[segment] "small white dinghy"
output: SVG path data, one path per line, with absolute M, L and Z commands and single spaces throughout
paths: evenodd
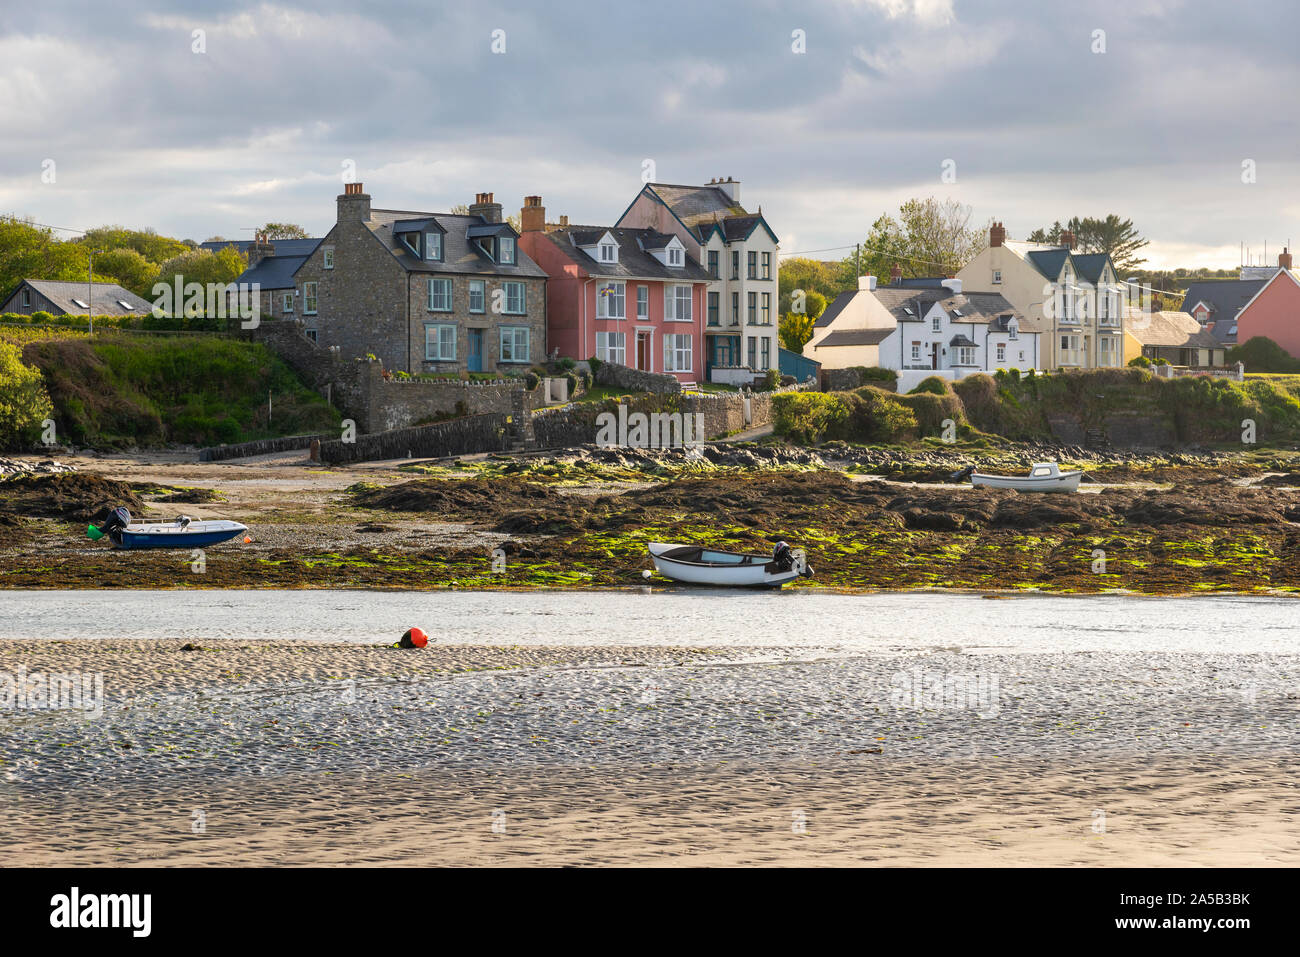
M 724 587 L 779 588 L 796 578 L 812 576 L 813 570 L 806 562 L 801 551 L 796 551 L 784 542 L 779 542 L 772 556 L 741 554 L 709 550 L 698 546 L 663 543 L 649 543 L 648 550 L 658 572 L 668 578 L 684 583 Z
M 1062 472 L 1056 462 L 1034 463 L 1027 476 L 1009 476 L 981 473 L 972 469 L 968 470 L 972 486 L 981 487 L 1012 489 L 1021 491 L 1060 492 L 1077 492 L 1083 472 L 1078 470 Z

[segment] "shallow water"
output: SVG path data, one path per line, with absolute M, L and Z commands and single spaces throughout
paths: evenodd
M 0 638 L 269 639 L 371 643 L 396 640 L 409 626 L 421 626 L 441 643 L 468 644 L 745 646 L 834 649 L 860 654 L 946 649 L 974 653 L 1138 652 L 1300 653 L 1300 601 L 1282 598 L 1215 596 L 1175 598 L 1023 596 L 995 601 L 977 595 L 928 593 L 841 595 L 797 590 L 773 593 L 654 590 L 650 592 L 390 592 L 322 590 L 100 591 L 0 591 Z

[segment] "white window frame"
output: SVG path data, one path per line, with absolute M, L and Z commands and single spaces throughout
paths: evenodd
M 626 319 L 626 283 L 621 281 L 606 281 L 597 286 L 596 319 Z M 612 291 L 606 294 L 607 289 Z
M 693 318 L 693 302 L 692 287 L 688 285 L 669 285 L 664 288 L 664 321 L 691 322 Z
M 304 302 L 303 315 L 316 315 L 318 308 L 318 285 L 316 281 L 303 281 L 302 297 Z
M 1002 284 L 1002 272 L 999 268 L 992 270 L 992 284 Z
M 500 363 L 530 363 L 530 329 L 526 326 L 510 326 L 502 325 L 500 329 Z M 522 355 L 519 354 L 522 341 Z
M 921 361 L 921 343 L 917 342 L 913 342 L 911 345 L 911 361 L 916 362 Z
M 671 244 L 667 249 L 667 258 L 669 267 L 682 267 L 684 264 L 684 250 Z
M 456 354 L 457 348 L 457 326 L 451 323 L 437 322 L 425 322 L 425 360 L 433 362 L 457 362 Z M 436 354 L 430 354 L 430 331 L 436 332 L 435 338 Z M 449 344 L 449 354 L 444 351 Z
M 602 263 L 617 263 L 617 245 L 612 242 L 602 242 L 599 246 L 599 258 Z
M 959 346 L 957 349 L 957 365 L 962 366 L 971 366 L 975 365 L 975 347 L 971 346 Z
M 636 288 L 636 313 L 638 319 L 649 319 L 649 287 L 645 285 L 638 285 Z
M 936 314 L 931 317 L 932 326 L 931 327 L 932 332 L 942 332 L 942 316 Z
M 468 311 L 472 314 L 482 314 L 486 312 L 486 284 L 485 280 L 470 280 L 468 286 Z M 478 308 L 475 307 L 475 302 L 476 290 L 478 299 Z
M 331 270 L 334 268 L 334 249 L 331 245 L 322 248 L 322 269 Z
M 504 313 L 508 315 L 525 315 L 527 310 L 526 297 L 526 286 L 524 282 L 503 282 L 502 287 L 504 291 Z
M 426 306 L 428 312 L 452 312 L 454 302 L 454 292 L 452 280 L 444 278 L 434 278 L 427 279 L 427 297 Z M 446 290 L 445 307 L 435 305 L 435 288 Z
M 1001 363 L 1006 361 L 1006 343 L 1002 342 L 996 343 L 996 362 Z
M 627 365 L 626 358 L 626 333 L 621 331 L 597 331 L 596 336 L 596 356 L 600 361 L 610 362 L 621 365 Z
M 693 340 L 690 334 L 665 333 L 662 337 L 664 344 L 664 371 L 668 373 L 676 372 L 681 373 L 689 373 L 693 371 Z

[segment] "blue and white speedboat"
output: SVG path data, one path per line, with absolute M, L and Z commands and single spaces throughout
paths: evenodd
M 86 535 L 94 541 L 107 536 L 116 547 L 127 549 L 156 548 L 199 548 L 226 541 L 247 531 L 246 525 L 230 520 L 195 520 L 185 515 L 173 520 L 155 521 L 133 521 L 126 507 L 116 507 L 100 527 L 89 525 Z

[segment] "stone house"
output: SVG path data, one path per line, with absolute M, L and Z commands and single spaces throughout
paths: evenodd
M 337 199 L 337 222 L 293 271 L 293 314 L 307 336 L 325 347 L 337 347 L 344 359 L 375 355 L 386 369 L 414 373 L 474 373 L 521 374 L 546 356 L 546 273 L 519 248 L 518 233 L 502 219 L 502 208 L 491 193 L 480 193 L 466 215 L 374 208 L 361 183 L 353 183 Z M 269 263 L 260 258 L 249 270 L 265 269 Z

